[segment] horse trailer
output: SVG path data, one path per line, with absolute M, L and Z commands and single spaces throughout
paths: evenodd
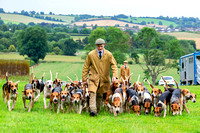
M 180 71 L 180 84 L 183 85 L 195 85 L 193 84 L 197 85 L 200 84 L 200 52 L 196 52 L 180 57 L 179 61 Z

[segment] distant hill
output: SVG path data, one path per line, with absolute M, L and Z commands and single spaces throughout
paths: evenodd
M 161 33 L 163 34 L 167 34 L 173 36 L 175 36 L 177 39 L 182 40 L 194 40 L 196 43 L 196 49 L 200 49 L 200 34 L 191 33 L 185 32 L 173 32 L 171 33 Z
M 116 20 L 111 19 L 111 17 L 105 16 L 99 20 L 96 18 L 79 19 L 78 21 L 75 21 L 75 18 L 72 14 L 71 16 L 65 15 L 52 15 L 44 14 L 46 15 L 41 15 L 39 16 L 49 17 L 61 20 L 64 22 L 51 21 L 49 20 L 40 19 L 23 15 L 17 14 L 0 13 L 0 16 L 2 20 L 6 23 L 10 22 L 15 24 L 22 23 L 27 24 L 31 22 L 37 23 L 41 23 L 43 22 L 47 23 L 64 24 L 70 24 L 73 26 L 75 23 L 77 26 L 81 26 L 85 23 L 88 27 L 89 26 L 97 24 L 99 26 L 114 26 L 117 24 L 119 24 L 119 26 L 124 26 L 128 23 L 128 27 L 138 26 L 139 28 L 140 29 L 145 26 L 152 27 L 163 27 L 165 28 L 171 24 L 175 27 L 177 25 L 173 22 L 163 20 L 147 18 L 140 18 L 132 17 L 124 18 Z M 142 22 L 144 21 L 147 23 L 144 25 L 139 24 Z M 159 25 L 160 20 L 162 23 L 162 25 Z M 138 24 L 135 24 L 136 23 Z
M 146 24 L 150 23 L 151 25 L 152 22 L 157 25 L 159 25 L 159 22 L 162 22 L 162 25 L 167 26 L 173 25 L 175 28 L 177 25 L 177 24 L 173 22 L 165 20 L 157 19 L 153 18 L 149 18 L 135 17 L 129 17 L 125 19 L 121 19 L 124 20 L 134 23 L 142 23 L 143 21 L 147 23 Z
M 90 27 L 93 25 L 93 26 L 97 24 L 99 26 L 112 26 L 119 25 L 121 27 L 126 27 L 126 25 L 128 25 L 127 27 L 131 27 L 135 26 L 134 27 L 138 26 L 139 30 L 140 29 L 146 26 L 151 27 L 155 27 L 153 26 L 157 27 L 161 27 L 165 28 L 168 26 L 161 26 L 156 24 L 152 24 L 142 25 L 130 23 L 117 20 L 97 20 L 93 21 L 87 21 L 75 22 L 71 24 L 73 26 L 74 24 L 78 26 L 83 26 L 83 24 L 85 24 Z
M 37 23 L 41 23 L 43 22 L 48 23 L 63 24 L 68 24 L 72 22 L 70 21 L 74 19 L 74 18 L 70 16 L 63 16 L 55 15 L 51 15 L 49 16 L 54 16 L 56 18 L 63 18 L 61 19 L 65 22 L 48 21 L 50 20 L 47 20 L 39 19 L 32 17 L 26 16 L 18 14 L 14 14 L 0 13 L 0 16 L 2 20 L 6 23 L 10 22 L 12 23 L 19 24 L 17 23 L 22 23 L 27 24 L 31 22 Z

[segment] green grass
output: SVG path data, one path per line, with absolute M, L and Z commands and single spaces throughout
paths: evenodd
M 71 21 L 74 21 L 74 17 L 65 15 L 41 15 L 45 17 L 46 17 L 46 16 L 57 19 L 62 19 L 62 21 L 63 21 L 67 24 L 71 23 Z
M 41 63 L 38 67 L 34 68 L 38 70 L 33 74 L 38 77 L 38 76 L 41 77 L 44 71 L 48 76 L 50 68 L 53 72 L 54 75 L 56 72 L 64 74 L 64 73 L 68 74 L 68 72 L 76 74 L 81 78 L 81 73 L 83 66 L 84 60 L 81 59 L 81 55 L 86 51 L 79 51 L 77 52 L 78 56 L 73 56 L 55 55 L 47 55 L 44 60 L 44 61 L 51 62 L 56 62 L 54 63 Z M 143 72 L 143 69 L 137 64 L 132 64 L 134 65 L 129 65 L 131 73 L 132 71 L 133 73 L 133 74 L 131 78 L 132 82 L 134 82 L 137 80 L 139 73 L 140 75 L 140 81 L 142 81 L 145 76 Z M 20 55 L 17 53 L 0 53 L 0 59 L 9 59 L 20 60 L 24 60 L 24 57 Z M 180 76 L 181 75 L 177 74 L 177 69 L 173 68 L 171 69 L 170 69 L 166 72 L 159 75 L 156 81 L 159 80 L 161 75 L 166 76 L 173 76 L 175 80 L 179 82 L 180 80 Z M 66 75 L 65 77 L 61 77 L 61 79 L 66 78 Z M 121 65 L 118 65 L 119 69 Z M 38 74 L 37 72 L 42 72 Z M 37 71 L 39 70 L 43 70 L 41 71 Z M 143 65 L 142 65 L 143 67 L 145 66 Z M 150 79 L 149 79 L 150 81 L 152 80 Z M 26 55 L 25 57 L 27 57 Z M 41 59 L 40 61 L 42 61 Z M 79 67 L 76 67 L 77 66 Z M 54 71 L 55 70 L 57 71 Z
M 114 115 L 107 112 L 102 111 L 98 116 L 94 118 L 90 117 L 88 113 L 84 112 L 81 115 L 73 113 L 66 113 L 64 114 L 60 112 L 58 115 L 54 112 L 49 109 L 45 110 L 43 103 L 43 93 L 36 104 L 35 104 L 30 113 L 23 109 L 22 95 L 22 91 L 24 86 L 27 82 L 21 81 L 19 84 L 18 97 L 15 109 L 10 112 L 8 111 L 5 103 L 3 103 L 3 97 L 0 98 L 0 126 L 1 132 L 159 132 L 200 132 L 199 126 L 200 116 L 200 101 L 198 97 L 200 96 L 200 91 L 198 86 L 181 86 L 181 88 L 188 88 L 192 92 L 197 94 L 197 102 L 192 104 L 190 100 L 188 104 L 187 104 L 190 114 L 183 112 L 183 116 L 174 116 L 167 114 L 166 118 L 160 117 L 156 117 L 152 114 L 150 115 L 146 115 L 142 112 L 141 116 L 137 116 L 131 112 L 131 114 L 124 113 L 119 115 L 118 117 L 114 117 Z M 5 83 L 5 79 L 0 81 L 0 88 Z M 2 96 L 2 91 L 0 91 L 0 95 Z M 150 90 L 148 86 L 146 87 Z M 71 77 L 74 75 L 70 75 Z
M 73 113 L 66 113 L 64 114 L 60 112 L 58 115 L 54 112 L 49 109 L 45 110 L 43 102 L 43 93 L 38 101 L 32 109 L 30 113 L 23 109 L 22 95 L 22 91 L 26 83 L 28 83 L 30 79 L 30 76 L 10 76 L 9 79 L 15 82 L 19 80 L 21 81 L 19 84 L 18 97 L 15 109 L 10 112 L 8 110 L 5 103 L 3 103 L 2 92 L 0 90 L 0 126 L 1 132 L 160 132 L 200 132 L 199 126 L 200 116 L 200 101 L 199 99 L 200 95 L 200 91 L 199 86 L 180 86 L 181 89 L 186 88 L 197 95 L 197 102 L 193 104 L 190 100 L 188 104 L 188 109 L 190 110 L 190 114 L 183 112 L 183 116 L 174 116 L 167 114 L 166 118 L 160 117 L 156 117 L 152 114 L 150 115 L 146 115 L 142 112 L 141 116 L 137 116 L 131 112 L 131 114 L 124 113 L 119 115 L 118 117 L 114 117 L 114 115 L 107 112 L 101 112 L 98 116 L 93 118 L 89 116 L 89 113 L 83 112 L 81 115 Z M 68 82 L 67 75 L 73 80 L 75 80 L 75 73 L 80 80 L 82 74 L 82 70 L 84 62 L 81 62 L 80 56 L 74 57 L 76 56 L 48 56 L 49 60 L 59 60 L 64 62 L 46 63 L 42 63 L 34 68 L 34 76 L 39 79 L 41 78 L 44 72 L 46 73 L 44 77 L 45 81 L 51 78 L 50 77 L 49 70 L 51 70 L 53 75 L 53 80 L 57 71 L 58 73 L 58 78 L 64 81 Z M 143 71 L 139 66 L 135 64 L 133 65 L 129 65 L 132 73 L 133 71 L 132 82 L 136 81 L 139 74 L 141 75 L 140 82 L 144 77 Z M 180 77 L 176 73 L 176 69 L 172 69 L 161 75 L 172 75 L 178 82 Z M 7 58 L 23 58 L 15 54 L 7 56 Z M 0 89 L 6 81 L 3 77 L 0 80 Z M 146 84 L 145 85 L 151 92 L 151 88 Z M 159 88 L 164 89 L 160 86 L 156 86 Z M 0 53 L 0 59 L 2 56 Z
M 177 25 L 177 24 L 173 22 L 164 20 L 157 19 L 151 18 L 146 18 L 132 17 L 130 19 L 130 17 L 127 19 L 122 19 L 130 22 L 132 20 L 133 23 L 142 23 L 140 22 L 145 21 L 147 25 L 148 22 L 152 23 L 150 22 L 154 22 L 154 24 L 159 24 L 159 21 L 161 21 L 164 26 L 170 26 L 172 24 L 175 28 Z
M 3 21 L 5 21 L 6 24 L 6 22 L 17 23 L 22 23 L 27 24 L 31 22 L 38 23 L 43 23 L 41 22 L 49 23 L 62 24 L 66 24 L 63 22 L 49 21 L 47 20 L 39 19 L 27 16 L 16 14 L 12 14 L 0 13 L 0 16 Z
M 56 61 L 60 62 L 58 61 L 62 62 L 60 61 L 65 62 L 84 62 L 84 60 L 81 60 L 80 56 L 79 55 L 77 56 L 72 56 L 56 55 L 46 55 L 45 59 L 43 60 L 40 59 L 40 61 Z M 0 52 L 0 59 L 9 59 L 20 60 L 24 60 L 24 58 L 28 57 L 26 56 L 19 55 L 19 53 L 14 52 L 8 53 Z

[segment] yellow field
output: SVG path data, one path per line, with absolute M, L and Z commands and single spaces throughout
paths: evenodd
M 182 40 L 194 40 L 196 43 L 196 49 L 200 49 L 200 34 L 191 33 L 185 32 L 173 32 L 171 33 L 161 33 L 163 34 L 167 34 L 173 36 L 175 36 L 177 39 Z

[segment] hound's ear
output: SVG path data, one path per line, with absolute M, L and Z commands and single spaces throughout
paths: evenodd
M 26 90 L 22 91 L 24 96 L 26 94 Z
M 112 90 L 114 86 L 114 83 L 112 83 L 110 87 L 111 89 Z
M 159 93 L 162 94 L 161 88 L 160 90 L 159 88 Z
M 57 81 L 57 78 L 56 78 L 53 83 L 54 85 Z
M 134 110 L 134 106 L 132 106 L 131 109 Z
M 8 84 L 8 91 L 10 94 L 10 84 Z
M 73 98 L 73 94 L 72 97 L 70 99 L 72 102 Z
M 160 107 L 159 111 L 162 112 L 162 109 Z
M 33 91 L 34 92 L 36 92 L 34 88 Z
M 32 80 L 31 84 L 35 83 L 34 82 L 34 80 Z

